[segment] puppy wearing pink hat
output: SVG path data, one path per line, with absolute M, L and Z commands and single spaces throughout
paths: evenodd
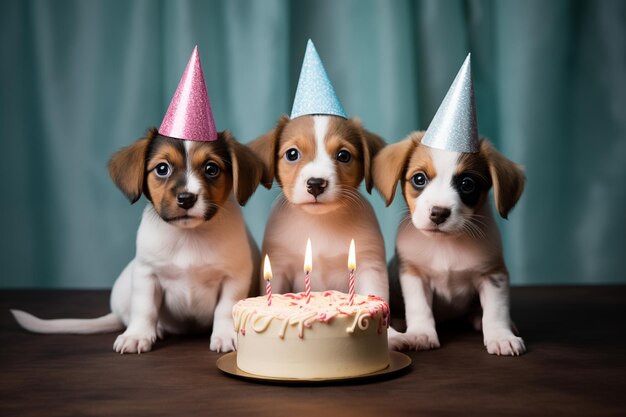
M 136 240 L 136 256 L 123 271 L 115 283 L 111 295 L 111 313 L 95 319 L 65 319 L 43 320 L 22 311 L 11 311 L 19 324 L 31 331 L 41 333 L 98 333 L 125 330 L 114 342 L 114 351 L 121 353 L 140 353 L 150 351 L 157 339 L 167 335 L 211 330 L 210 350 L 225 352 L 236 350 L 236 335 L 232 321 L 231 310 L 236 301 L 246 297 L 257 278 L 255 266 L 259 264 L 259 252 L 246 227 L 240 208 L 254 192 L 262 177 L 262 163 L 248 148 L 238 143 L 228 131 L 217 132 L 205 83 L 197 46 L 193 52 L 166 114 L 159 129 L 149 129 L 145 136 L 115 154 L 109 162 L 109 172 L 114 182 L 133 204 L 144 194 L 149 202 L 143 213 Z

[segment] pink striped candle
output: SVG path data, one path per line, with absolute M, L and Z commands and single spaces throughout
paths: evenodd
M 304 269 L 305 275 L 305 296 L 306 300 L 305 302 L 307 305 L 310 301 L 310 297 L 311 287 L 309 274 L 312 269 L 312 258 L 311 243 L 310 238 L 307 241 L 305 253 Z
M 356 268 L 355 249 L 355 243 L 353 238 L 350 244 L 348 262 L 348 268 L 350 272 L 349 279 L 349 305 L 354 305 L 355 284 L 355 280 L 354 273 Z
M 268 255 L 266 254 L 264 261 L 264 278 L 266 282 L 266 286 L 267 306 L 271 306 L 272 302 L 272 298 L 271 283 L 272 273 L 270 261 Z

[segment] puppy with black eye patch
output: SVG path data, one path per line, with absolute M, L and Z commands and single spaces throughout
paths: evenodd
M 227 131 L 220 133 L 217 141 L 199 142 L 165 137 L 152 128 L 145 137 L 114 155 L 109 164 L 109 171 L 114 182 L 134 204 L 144 193 L 151 203 L 145 208 L 137 235 L 137 253 L 115 282 L 111 295 L 111 314 L 95 319 L 72 319 L 42 320 L 22 311 L 13 311 L 15 318 L 25 329 L 42 333 L 99 333 L 127 329 L 115 341 L 114 350 L 120 353 L 140 353 L 150 351 L 155 340 L 169 334 L 184 334 L 211 330 L 210 350 L 226 352 L 236 349 L 236 339 L 231 316 L 232 306 L 239 300 L 246 297 L 257 280 L 258 249 L 247 230 L 238 203 L 245 204 L 261 179 L 261 163 L 250 150 L 235 141 Z
M 374 183 L 388 204 L 393 200 L 399 181 L 410 214 L 400 225 L 396 241 L 396 256 L 391 265 L 392 311 L 399 312 L 404 301 L 407 332 L 401 334 L 390 328 L 389 343 L 391 348 L 420 350 L 440 347 L 435 322 L 476 312 L 474 323 L 477 329 L 482 327 L 485 347 L 490 354 L 505 355 L 520 355 L 526 350 L 523 340 L 515 334 L 509 311 L 509 275 L 503 259 L 501 238 L 486 197 L 492 187 L 497 212 L 505 219 L 524 191 L 525 177 L 520 167 L 496 151 L 486 140 L 479 138 L 470 60 L 468 55 L 426 132 L 415 132 L 402 141 L 387 147 L 378 154 L 374 162 Z M 478 306 L 482 307 L 482 318 Z
M 386 147 L 377 156 L 374 162 L 374 180 L 377 188 L 389 205 L 393 199 L 399 182 L 410 214 L 399 226 L 396 242 L 396 255 L 390 266 L 392 310 L 397 314 L 405 311 L 407 330 L 402 334 L 390 328 L 389 348 L 422 350 L 440 347 L 434 323 L 471 314 L 475 327 L 483 331 L 487 352 L 500 355 L 518 355 L 525 352 L 524 341 L 513 333 L 513 325 L 509 316 L 509 278 L 503 257 L 500 235 L 487 198 L 489 191 L 493 186 L 495 203 L 499 214 L 505 219 L 521 195 L 524 187 L 524 174 L 518 166 L 500 154 L 484 139 L 480 141 L 480 150 L 476 153 L 461 153 L 431 148 L 420 143 L 424 132 L 415 132 L 403 141 Z M 482 317 L 476 307 L 482 305 Z

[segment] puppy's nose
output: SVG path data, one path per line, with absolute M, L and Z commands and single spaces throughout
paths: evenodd
M 325 179 L 319 178 L 309 178 L 307 181 L 307 191 L 315 197 L 323 193 L 325 188 L 327 187 L 328 183 Z
M 186 192 L 182 192 L 177 194 L 177 204 L 180 208 L 187 209 L 192 208 L 195 203 L 197 199 L 197 195 L 192 193 Z
M 451 211 L 448 207 L 433 206 L 431 209 L 430 214 L 430 218 L 434 223 L 438 225 L 444 223 L 451 213 Z

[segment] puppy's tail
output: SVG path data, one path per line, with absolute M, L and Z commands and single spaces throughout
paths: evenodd
M 24 328 L 32 332 L 39 333 L 59 333 L 82 334 L 106 333 L 123 330 L 124 326 L 123 322 L 113 313 L 108 314 L 94 319 L 59 319 L 45 320 L 20 310 L 10 310 L 17 322 Z

